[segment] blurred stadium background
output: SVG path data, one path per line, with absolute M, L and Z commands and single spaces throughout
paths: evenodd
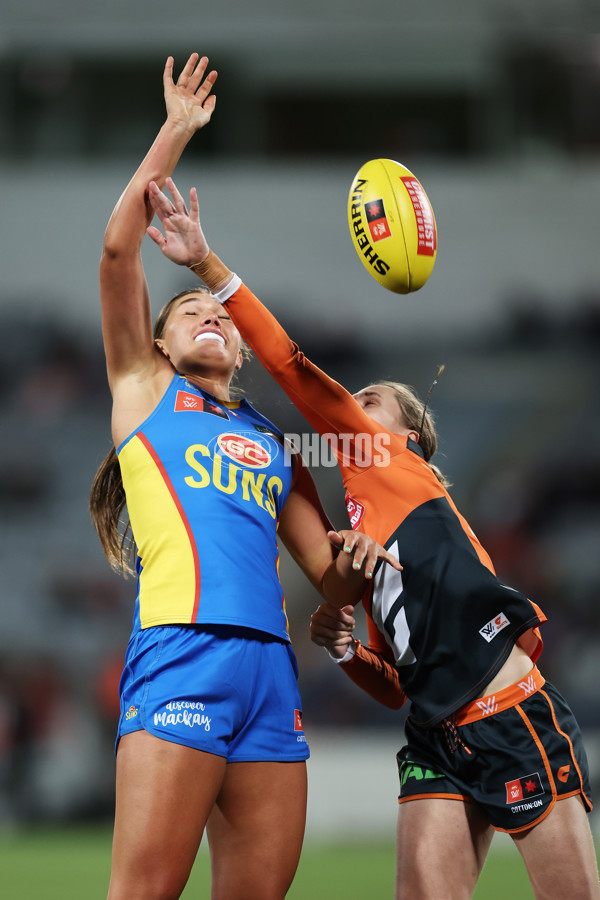
M 163 120 L 161 69 L 169 53 L 180 67 L 193 49 L 207 54 L 219 73 L 216 117 L 187 150 L 175 176 L 181 189 L 197 184 L 208 241 L 275 312 L 307 354 L 353 390 L 381 377 L 411 382 L 424 396 L 440 362 L 447 367 L 432 398 L 441 440 L 436 462 L 452 479 L 455 499 L 493 556 L 500 575 L 535 599 L 548 613 L 542 671 L 566 694 L 585 732 L 596 794 L 600 785 L 600 702 L 598 696 L 600 549 L 600 255 L 596 247 L 600 184 L 600 9 L 588 0 L 431 0 L 377 0 L 365 5 L 332 0 L 178 3 L 19 0 L 0 9 L 0 195 L 2 199 L 2 268 L 0 298 L 3 327 L 0 470 L 2 583 L 0 599 L 0 833 L 13 836 L 25 828 L 111 821 L 117 678 L 130 627 L 133 587 L 109 573 L 87 514 L 88 484 L 110 444 L 109 403 L 100 338 L 97 269 L 104 227 L 114 204 Z M 308 619 L 318 600 L 284 555 L 282 577 L 301 675 L 306 729 L 312 748 L 308 841 L 391 840 L 395 817 L 395 751 L 402 741 L 402 716 L 379 707 L 350 684 L 308 639 Z M 439 255 L 430 283 L 417 295 L 398 298 L 377 285 L 361 267 L 347 233 L 346 198 L 353 175 L 366 159 L 385 156 L 398 159 L 420 176 L 437 215 Z M 241 378 L 247 397 L 289 433 L 310 429 L 254 361 Z M 189 280 L 149 245 L 144 256 L 155 311 Z M 313 472 L 330 518 L 340 526 L 347 520 L 338 470 L 321 467 Z

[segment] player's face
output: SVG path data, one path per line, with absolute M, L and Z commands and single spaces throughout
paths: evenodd
M 179 372 L 188 372 L 198 365 L 204 370 L 208 369 L 220 374 L 228 370 L 232 372 L 241 366 L 240 335 L 225 308 L 206 294 L 190 292 L 179 299 L 170 312 L 161 339 L 157 342 Z
M 395 392 L 392 388 L 386 385 L 370 385 L 357 393 L 353 396 L 369 417 L 392 433 L 412 435 L 414 440 L 418 439 L 415 431 L 406 427 Z

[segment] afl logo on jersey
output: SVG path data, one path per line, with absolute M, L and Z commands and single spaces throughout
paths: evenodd
M 267 467 L 271 461 L 271 456 L 267 449 L 255 440 L 238 433 L 223 433 L 217 439 L 217 444 L 221 452 L 231 459 L 238 463 L 251 468 L 258 469 Z

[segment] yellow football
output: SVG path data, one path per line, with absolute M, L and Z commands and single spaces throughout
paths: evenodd
M 350 232 L 357 253 L 366 270 L 384 287 L 394 292 L 404 294 L 420 289 L 426 282 L 434 267 L 437 251 L 437 232 L 434 212 L 422 185 L 412 172 L 399 163 L 389 159 L 373 159 L 361 166 L 352 183 L 348 200 L 348 217 Z

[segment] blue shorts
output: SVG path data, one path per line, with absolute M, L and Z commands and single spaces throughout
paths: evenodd
M 128 645 L 120 687 L 121 710 L 117 738 L 134 731 L 145 730 L 159 738 L 225 757 L 228 762 L 255 761 L 302 761 L 310 756 L 302 725 L 301 701 L 297 683 L 298 670 L 291 644 L 263 632 L 226 626 L 164 626 L 145 629 L 133 634 Z

